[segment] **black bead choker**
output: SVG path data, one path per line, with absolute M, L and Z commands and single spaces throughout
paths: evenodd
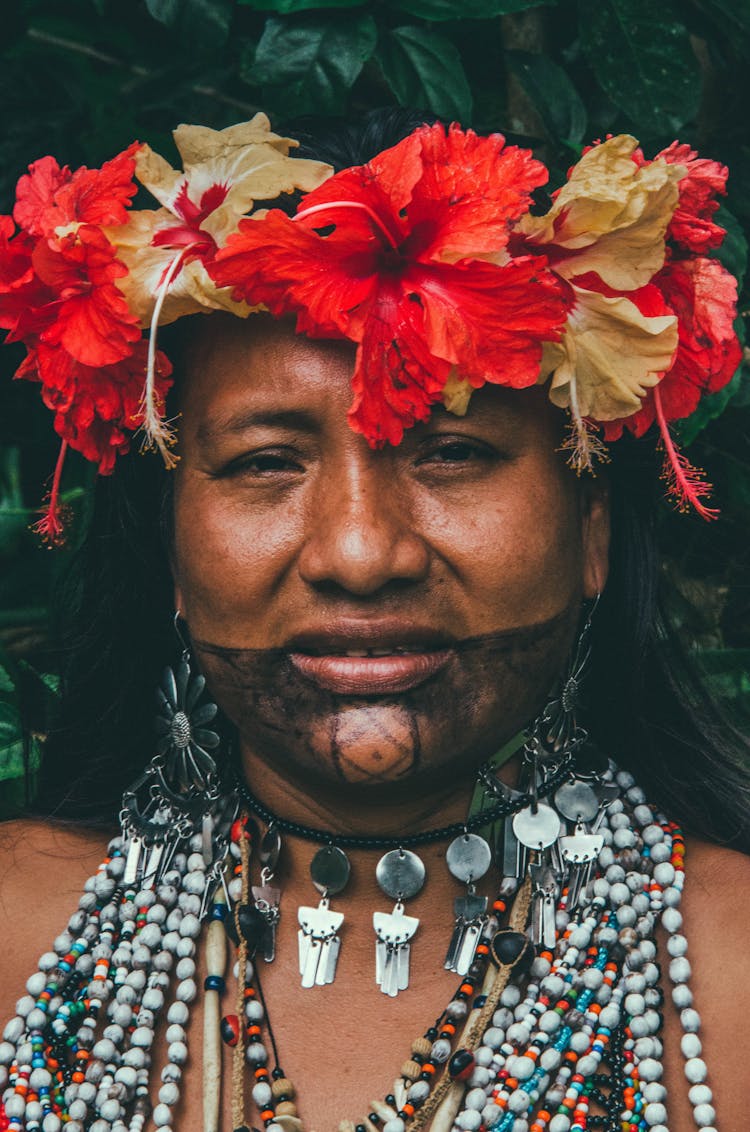
M 239 798 L 248 809 L 268 825 L 283 833 L 319 844 L 333 844 L 343 849 L 388 850 L 401 848 L 405 849 L 452 839 L 463 832 L 470 833 L 535 804 L 535 797 L 530 793 L 520 793 L 508 798 L 501 798 L 489 808 L 481 810 L 466 820 L 422 832 L 389 837 L 373 834 L 352 835 L 319 829 L 279 817 L 255 796 L 243 781 L 237 778 L 236 787 Z M 574 756 L 568 753 L 552 775 L 539 785 L 536 798 L 545 797 L 555 791 L 570 774 L 574 763 Z

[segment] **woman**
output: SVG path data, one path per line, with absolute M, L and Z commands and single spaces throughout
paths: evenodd
M 302 202 L 303 235 L 274 213 L 207 252 L 172 223 L 168 281 L 162 261 L 153 291 L 166 309 L 206 268 L 214 306 L 262 302 L 277 316 L 218 313 L 180 325 L 178 465 L 161 492 L 143 461 L 101 493 L 83 582 L 68 711 L 67 752 L 48 767 L 44 797 L 115 819 L 110 801 L 147 763 L 142 690 L 183 647 L 222 710 L 227 748 L 214 768 L 211 712 L 166 684 L 159 761 L 145 792 L 175 818 L 175 797 L 189 820 L 181 841 L 135 788 L 125 796 L 125 841 L 30 993 L 37 997 L 98 900 L 104 914 L 71 965 L 82 974 L 83 1033 L 61 1021 L 72 1054 L 67 1127 L 143 1127 L 149 1063 L 164 1067 L 155 1126 L 309 1128 L 740 1127 L 742 1052 L 721 1038 L 740 1019 L 744 995 L 722 976 L 747 934 L 733 894 L 747 878 L 746 777 L 696 683 L 669 653 L 655 608 L 648 450 L 624 439 L 607 476 L 578 479 L 561 454 L 566 418 L 526 372 L 539 371 L 543 341 L 559 351 L 552 387 L 568 389 L 579 463 L 594 444 L 587 419 L 616 422 L 634 397 L 638 412 L 665 415 L 648 401 L 676 326 L 655 292 L 596 288 L 558 252 L 555 276 L 510 239 L 539 172 L 527 156 L 493 152 L 506 208 L 452 224 L 460 172 L 479 178 L 488 155 L 436 126 L 356 171 L 331 179 Z M 4 829 L 10 855 L 3 895 L 10 909 L 32 894 L 37 916 L 14 922 L 14 947 L 3 963 L 2 1003 L 9 1018 L 37 951 L 60 930 L 86 877 L 101 861 L 101 835 L 22 824 Z M 570 368 L 570 312 L 613 305 L 652 341 L 650 360 L 639 373 L 638 391 L 589 389 Z M 40 1062 L 25 1075 L 4 1049 L 9 1127 L 59 1128 L 48 1097 L 64 1049 L 28 1049 Z M 643 194 L 672 200 L 658 240 L 678 213 L 678 179 L 666 158 L 652 167 L 627 154 Z M 649 797 L 694 833 L 688 840 L 683 933 L 677 903 L 682 842 L 606 757 L 637 774 Z M 654 982 L 653 939 L 664 890 L 679 1019 L 665 980 Z M 228 860 L 225 878 L 240 961 L 223 979 L 222 884 L 205 883 Z M 17 1053 L 26 1031 L 48 1032 L 27 1001 L 5 1038 Z M 507 301 L 493 339 L 479 340 L 483 295 Z M 477 833 L 506 813 L 490 869 Z M 118 880 L 140 890 L 117 907 L 119 939 L 106 921 Z M 507 250 L 500 265 L 477 255 L 479 229 Z M 183 996 L 158 1026 L 170 970 Z M 543 220 L 525 219 L 525 239 L 549 245 Z M 382 198 L 413 226 L 400 242 Z M 200 912 L 208 911 L 210 945 L 194 950 Z M 233 1054 L 214 1051 L 219 1008 Z M 94 1033 L 92 999 L 101 991 L 105 1039 Z M 105 751 L 82 768 L 80 757 L 94 751 L 90 719 Z M 152 855 L 175 850 L 175 880 Z M 220 838 L 240 807 L 227 857 Z M 101 706 L 82 721 L 76 695 Z M 690 940 L 695 1014 L 683 951 Z M 168 457 L 170 437 L 158 420 L 153 431 Z M 315 258 L 332 252 L 316 290 Z M 734 355 L 714 331 L 724 370 Z M 206 1021 L 203 1087 L 198 1049 Z M 190 1062 L 185 1066 L 185 1027 L 190 1022 Z

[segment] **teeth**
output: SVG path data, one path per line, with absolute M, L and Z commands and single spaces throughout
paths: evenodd
M 341 655 L 348 657 L 362 658 L 365 657 L 381 657 L 390 656 L 396 654 L 402 654 L 411 651 L 401 648 L 393 647 L 384 649 L 370 649 L 348 650 Z

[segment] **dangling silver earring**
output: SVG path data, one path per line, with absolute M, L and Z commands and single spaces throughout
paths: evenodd
M 166 667 L 157 695 L 159 711 L 156 721 L 157 735 L 156 751 L 141 777 L 124 793 L 120 817 L 125 847 L 126 862 L 123 882 L 147 888 L 153 886 L 169 869 L 179 846 L 196 833 L 201 834 L 205 866 L 214 881 L 220 879 L 217 866 L 226 851 L 228 826 L 236 812 L 237 797 L 221 795 L 216 761 L 210 753 L 220 745 L 219 735 L 205 726 L 216 717 L 218 707 L 210 701 L 198 707 L 205 685 L 205 677 L 191 673 L 189 647 L 179 628 L 180 611 L 176 611 L 174 625 L 182 650 L 176 669 Z M 206 885 L 204 899 L 209 890 Z
M 189 647 L 180 630 L 179 622 L 181 615 L 179 609 L 174 615 L 174 627 L 182 648 L 181 658 L 175 670 L 169 666 L 165 668 L 161 685 L 156 691 L 160 709 L 156 719 L 158 739 L 157 754 L 163 758 L 164 777 L 170 788 L 180 796 L 193 790 L 206 791 L 214 783 L 217 773 L 216 763 L 209 751 L 217 749 L 220 742 L 219 736 L 205 725 L 213 721 L 218 711 L 217 705 L 210 702 L 197 706 L 205 687 L 205 677 L 191 672 Z
M 537 721 L 535 731 L 543 748 L 552 754 L 558 754 L 564 750 L 580 744 L 586 736 L 578 724 L 576 712 L 580 702 L 581 687 L 591 652 L 590 636 L 592 623 L 601 595 L 597 595 L 588 605 L 584 622 L 570 655 L 567 670 L 559 682 L 556 694 L 547 704 Z

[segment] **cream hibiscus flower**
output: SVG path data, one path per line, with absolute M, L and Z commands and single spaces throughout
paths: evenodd
M 184 171 L 177 170 L 145 144 L 135 153 L 136 176 L 161 204 L 159 209 L 131 212 L 127 224 L 107 230 L 107 236 L 117 249 L 118 259 L 128 267 L 128 274 L 117 282 L 130 310 L 151 333 L 147 379 L 144 397 L 144 427 L 147 441 L 158 447 L 169 466 L 175 461 L 168 450 L 175 438 L 161 417 L 153 393 L 157 327 L 187 314 L 223 308 L 244 318 L 253 308 L 232 299 L 232 288 L 217 288 L 205 269 L 242 218 L 251 214 L 256 201 L 269 201 L 294 190 L 311 191 L 331 175 L 331 167 L 318 161 L 289 157 L 290 149 L 298 144 L 271 131 L 268 116 L 258 112 L 252 120 L 218 131 L 205 127 L 181 125 L 174 132 L 175 143 L 183 161 Z
M 622 134 L 590 149 L 572 169 L 567 183 L 556 195 L 551 209 L 541 218 L 526 214 L 518 226 L 534 250 L 549 254 L 551 268 L 569 284 L 570 312 L 561 342 L 547 346 L 540 381 L 550 377 L 550 398 L 557 404 L 571 410 L 579 437 L 575 462 L 580 467 L 590 465 L 589 435 L 584 418 L 598 422 L 616 419 L 637 412 L 648 389 L 656 385 L 672 362 L 677 345 L 677 318 L 650 283 L 665 263 L 667 229 L 679 199 L 678 184 L 686 169 L 661 159 L 645 164 L 632 137 Z

